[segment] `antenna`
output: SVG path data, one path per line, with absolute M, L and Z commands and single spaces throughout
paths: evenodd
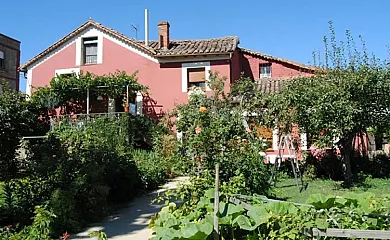
M 135 38 L 137 41 L 137 37 L 138 29 L 136 25 L 133 24 L 131 25 L 132 27 L 135 31 Z

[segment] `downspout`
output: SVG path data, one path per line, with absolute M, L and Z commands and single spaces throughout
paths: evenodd
M 233 54 L 231 53 L 229 53 L 229 58 L 228 63 L 229 61 L 230 76 L 230 84 L 234 83 L 233 82 L 233 78 L 232 67 L 232 59 L 231 61 Z

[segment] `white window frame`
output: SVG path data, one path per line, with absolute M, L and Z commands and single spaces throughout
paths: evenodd
M 85 65 L 93 65 L 98 63 L 98 59 L 99 53 L 98 54 L 99 44 L 98 37 L 90 37 L 86 38 L 86 37 L 82 39 L 82 64 Z M 92 44 L 96 43 L 96 62 L 92 63 L 86 63 L 87 53 L 86 49 L 86 45 Z M 89 40 L 92 38 L 94 38 L 93 40 Z
M 0 68 L 5 68 L 5 52 L 1 50 L 0 51 L 0 59 L 2 59 L 2 61 L 3 65 L 0 65 Z
M 93 28 L 91 28 L 79 36 L 76 40 L 76 66 L 84 66 L 84 59 L 84 54 L 83 49 L 84 39 L 87 38 L 97 37 L 97 62 L 96 64 L 102 64 L 103 62 L 103 41 L 104 33 L 101 31 L 97 29 Z M 85 65 L 86 66 L 91 65 L 95 65 L 93 64 L 89 64 Z
M 191 68 L 200 68 L 204 67 L 205 69 L 205 77 L 206 91 L 210 91 L 211 90 L 209 86 L 208 82 L 210 78 L 210 73 L 211 67 L 210 62 L 196 62 L 192 63 L 182 63 L 182 91 L 183 93 L 187 93 L 189 92 L 188 87 L 188 69 Z
M 267 78 L 271 78 L 272 76 L 272 67 L 270 66 L 273 66 L 269 63 L 262 63 L 264 64 L 259 64 L 259 75 L 260 79 Z M 269 74 L 263 73 L 262 72 L 262 68 L 264 67 L 269 67 Z
M 75 73 L 77 77 L 78 76 L 80 75 L 80 68 L 69 68 L 67 69 L 59 69 L 55 70 L 55 77 L 65 74 L 70 74 Z

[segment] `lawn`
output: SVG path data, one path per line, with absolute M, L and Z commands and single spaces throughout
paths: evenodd
M 346 189 L 341 187 L 341 182 L 329 180 L 315 179 L 317 180 L 306 180 L 304 181 L 307 187 L 300 192 L 295 184 L 295 179 L 279 179 L 275 187 L 272 188 L 272 192 L 276 197 L 276 198 L 294 202 L 305 203 L 307 198 L 311 195 L 319 193 L 326 195 L 336 195 L 341 196 L 351 192 L 356 193 L 371 192 L 378 196 L 390 193 L 390 179 L 367 179 L 364 183 L 352 188 Z

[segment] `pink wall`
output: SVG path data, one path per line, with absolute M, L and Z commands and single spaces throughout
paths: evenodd
M 266 60 L 259 57 L 250 55 L 251 54 L 241 53 L 242 58 L 241 59 L 242 71 L 244 71 L 245 75 L 254 79 L 259 79 L 259 65 L 266 63 L 271 63 L 271 74 L 272 78 L 288 78 L 302 76 L 308 76 L 312 74 L 308 72 L 303 72 L 296 66 L 289 64 L 277 61 Z
M 231 83 L 232 83 L 239 79 L 242 71 L 243 71 L 241 61 L 241 53 L 239 49 L 237 48 L 234 52 L 232 57 L 231 60 L 231 78 L 232 76 Z
M 144 110 L 147 115 L 158 118 L 168 111 L 172 110 L 176 104 L 187 102 L 188 94 L 182 92 L 182 80 L 181 63 L 174 63 L 158 64 L 123 47 L 105 38 L 103 40 L 103 64 L 81 66 L 80 69 L 84 72 L 88 71 L 100 75 L 112 73 L 118 70 L 123 71 L 130 75 L 138 70 L 138 82 L 149 87 L 149 91 L 150 95 L 144 97 Z M 55 70 L 58 69 L 75 68 L 75 61 L 76 47 L 74 43 L 40 65 L 33 70 L 32 86 L 46 86 L 54 76 Z M 211 70 L 220 72 L 220 76 L 224 76 L 228 77 L 225 86 L 225 90 L 229 92 L 230 86 L 230 65 L 229 60 L 220 60 L 218 61 L 211 61 Z
M 75 60 L 76 45 L 77 44 L 73 43 L 55 55 L 32 70 L 32 83 L 33 87 L 41 87 L 48 86 L 51 80 L 55 75 L 55 70 L 58 69 L 74 68 L 76 59 Z
M 214 61 L 211 61 L 211 71 L 215 71 L 219 73 L 219 77 L 227 77 L 224 87 L 225 92 L 229 92 L 230 90 L 230 60 L 218 60 Z

